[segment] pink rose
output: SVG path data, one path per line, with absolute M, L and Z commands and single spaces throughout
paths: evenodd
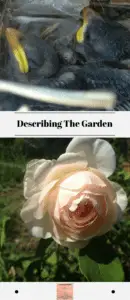
M 127 205 L 127 197 L 123 189 L 117 183 L 111 182 L 106 178 L 114 172 L 116 165 L 116 159 L 114 151 L 110 144 L 106 141 L 100 139 L 74 138 L 68 146 L 65 153 L 56 160 L 32 160 L 27 166 L 24 182 L 24 195 L 27 200 L 22 209 L 21 214 L 22 219 L 27 225 L 33 236 L 46 239 L 51 237 L 59 244 L 69 247 L 76 247 L 83 248 L 89 241 L 93 237 L 102 235 L 109 231 L 112 227 L 120 218 Z

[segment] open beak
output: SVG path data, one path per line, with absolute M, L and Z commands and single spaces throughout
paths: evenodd
M 5 31 L 5 36 L 7 40 L 7 41 L 12 53 L 13 53 L 14 57 L 18 64 L 20 72 L 23 73 L 28 73 L 29 69 L 29 66 L 27 57 L 23 47 L 20 42 L 20 37 L 21 39 L 22 34 L 21 32 L 15 29 L 11 28 L 6 28 Z

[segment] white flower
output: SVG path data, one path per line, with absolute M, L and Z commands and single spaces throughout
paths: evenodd
M 111 145 L 106 141 L 102 139 L 74 138 L 68 146 L 65 153 L 60 156 L 57 160 L 32 160 L 27 166 L 24 182 L 24 195 L 27 200 L 21 212 L 21 216 L 33 235 L 37 237 L 46 239 L 52 237 L 58 243 L 68 247 L 77 247 L 81 248 L 85 246 L 92 237 L 102 235 L 110 230 L 115 223 L 120 219 L 127 205 L 127 197 L 125 191 L 116 183 L 110 182 L 107 178 L 115 171 L 116 165 L 116 158 L 115 153 Z

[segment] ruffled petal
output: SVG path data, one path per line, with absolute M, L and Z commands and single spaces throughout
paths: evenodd
M 104 183 L 105 184 L 107 188 L 106 187 L 106 192 L 108 196 L 108 201 L 112 202 L 113 203 L 116 199 L 116 192 L 112 185 L 111 181 L 108 180 L 105 175 L 100 172 L 99 170 L 91 168 L 91 170 L 90 168 L 91 172 L 98 176 Z
M 93 184 L 97 186 L 105 187 L 105 183 L 96 175 L 92 172 L 85 170 L 87 171 L 82 171 L 76 172 L 73 174 L 69 176 L 64 180 L 60 183 L 60 187 L 71 191 L 73 190 L 74 191 L 83 189 L 83 187 L 87 185 L 91 185 Z
M 98 169 L 105 174 L 106 177 L 108 177 L 113 174 L 114 171 L 116 167 L 116 156 L 114 151 L 112 147 L 106 140 L 100 139 L 78 138 L 74 138 L 67 147 L 66 152 L 75 152 L 75 153 L 83 151 L 86 155 L 86 160 L 88 161 L 88 165 L 93 168 L 97 168 Z
M 39 220 L 34 219 L 32 222 L 27 224 L 28 225 L 28 229 L 32 232 L 31 233 L 34 237 L 47 239 L 51 237 L 52 235 L 52 223 L 50 219 L 48 214 L 46 214 L 43 219 L 39 221 Z
M 112 182 L 111 183 L 116 192 L 116 201 L 118 212 L 117 221 L 119 221 L 122 217 L 123 213 L 125 210 L 127 206 L 128 202 L 127 194 L 126 194 L 124 190 L 118 183 Z
M 105 140 L 101 139 L 96 139 L 94 143 L 93 144 L 93 152 L 96 159 L 97 168 L 107 177 L 111 176 L 114 172 L 116 168 L 116 155 L 114 151 L 114 150 L 110 144 L 110 143 Z
M 42 160 L 34 160 L 30 161 L 27 165 L 25 174 L 24 179 L 24 196 L 27 200 L 28 199 L 32 196 L 39 191 L 44 184 L 44 180 L 48 173 L 51 169 L 55 163 L 54 159 L 53 161 L 41 159 Z
M 117 209 L 116 203 L 110 204 L 112 203 L 108 203 L 108 212 L 106 218 L 105 218 L 103 226 L 102 225 L 97 235 L 98 236 L 104 235 L 106 233 L 111 230 L 116 221 L 118 212 Z
M 40 198 L 40 192 L 35 194 L 30 198 L 32 199 L 27 200 L 24 204 L 22 209 L 21 210 L 20 215 L 22 219 L 25 223 L 28 223 L 32 221 L 34 217 L 34 215 L 38 207 L 38 202 Z
M 57 224 L 56 224 L 54 220 L 53 225 L 53 229 L 52 238 L 59 244 L 65 247 L 72 248 L 70 249 L 78 248 L 79 248 L 79 249 L 84 247 L 88 244 L 91 239 L 90 237 L 88 238 L 82 239 L 82 236 L 80 240 L 79 236 L 78 239 L 73 238 L 71 234 L 71 236 L 66 235 L 65 231 Z
M 57 197 L 57 201 L 59 205 L 59 209 L 60 209 L 67 205 L 68 204 L 72 197 L 76 197 L 77 193 L 77 191 L 73 191 L 65 189 L 59 188 L 59 191 Z
M 38 226 L 34 226 L 34 228 L 33 226 L 31 231 L 32 235 L 33 236 L 37 238 L 42 238 L 47 239 L 52 237 L 50 236 L 52 236 L 50 232 L 46 232 L 45 234 L 43 227 Z
M 94 167 L 92 168 L 96 168 L 96 162 L 93 152 L 93 141 L 95 141 L 95 139 L 84 138 L 76 137 L 77 138 L 73 138 L 72 141 L 71 141 L 66 149 L 66 152 L 69 153 L 73 152 L 74 153 L 84 152 L 85 156 L 86 154 L 86 159 L 88 162 L 89 166 Z
M 42 219 L 44 216 L 47 210 L 48 203 L 49 199 L 49 194 L 51 191 L 55 186 L 57 182 L 57 180 L 55 181 L 53 181 L 47 185 L 43 187 L 43 190 L 36 193 L 29 198 L 25 203 L 20 213 L 21 217 L 25 223 L 27 223 L 31 222 L 34 218 L 38 220 Z
M 44 184 L 48 184 L 50 182 L 54 180 L 58 180 L 62 181 L 65 177 L 74 172 L 79 171 L 86 170 L 87 168 L 87 161 L 81 158 L 82 159 L 77 161 L 70 163 L 72 162 L 66 163 L 60 163 L 53 167 L 49 173 L 46 177 L 44 183 Z
M 66 247 L 70 249 L 77 249 L 75 248 L 81 249 L 88 245 L 88 244 L 90 241 L 90 239 L 77 241 L 73 241 L 71 242 L 64 240 L 57 239 L 54 235 L 53 238 L 56 242 L 62 246 Z
M 65 153 L 60 156 L 59 157 L 57 160 L 57 164 L 60 163 L 69 163 L 69 162 L 71 163 L 83 160 L 84 161 L 87 163 L 86 160 L 86 156 L 84 152 L 85 151 L 82 151 L 78 153 Z

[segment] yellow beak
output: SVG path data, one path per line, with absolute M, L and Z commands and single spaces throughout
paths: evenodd
M 81 43 L 85 42 L 84 41 L 84 35 L 88 24 L 87 15 L 87 8 L 86 6 L 83 10 L 82 17 L 83 15 L 83 21 L 82 25 L 79 29 L 76 34 L 76 42 Z
M 29 66 L 27 57 L 23 47 L 22 46 L 19 41 L 19 40 L 22 35 L 18 30 L 12 28 L 9 28 L 5 29 L 5 35 L 9 45 L 15 58 L 17 62 L 21 73 L 28 73 L 29 69 Z

